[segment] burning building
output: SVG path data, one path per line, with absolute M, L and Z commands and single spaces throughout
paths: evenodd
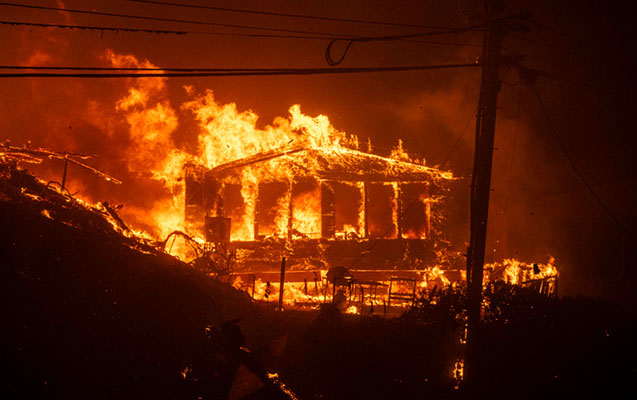
M 452 174 L 402 159 L 384 157 L 341 146 L 319 147 L 287 145 L 276 149 L 255 154 L 210 168 L 192 164 L 186 165 L 186 219 L 191 231 L 199 232 L 209 242 L 232 242 L 237 252 L 237 269 L 258 271 L 271 268 L 280 256 L 286 256 L 292 269 L 323 269 L 334 265 L 353 266 L 362 269 L 411 269 L 439 264 L 438 254 L 444 246 L 444 200 Z
M 290 107 L 288 118 L 278 118 L 266 128 L 256 128 L 257 115 L 250 112 L 239 113 L 234 104 L 219 105 L 209 92 L 187 105 L 203 129 L 198 138 L 198 156 L 189 158 L 184 167 L 184 189 L 181 195 L 184 220 L 183 229 L 214 253 L 217 247 L 222 249 L 223 262 L 229 262 L 228 250 L 233 254 L 232 269 L 245 282 L 258 282 L 278 282 L 280 258 L 286 257 L 288 274 L 285 281 L 301 284 L 303 296 L 308 297 L 307 281 L 323 280 L 325 272 L 334 267 L 344 267 L 353 271 L 357 281 L 382 283 L 389 288 L 390 278 L 411 279 L 421 288 L 439 286 L 464 280 L 465 259 L 450 243 L 447 237 L 446 214 L 449 209 L 447 200 L 457 181 L 453 173 L 426 166 L 424 161 L 414 160 L 404 151 L 401 141 L 386 158 L 363 150 L 357 138 L 335 129 L 325 116 L 310 117 L 302 113 L 298 105 Z M 518 263 L 510 275 L 529 270 L 531 264 Z M 537 268 L 555 270 L 550 263 Z

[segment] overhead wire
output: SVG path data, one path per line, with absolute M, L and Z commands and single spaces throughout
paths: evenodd
M 327 47 L 331 48 L 335 41 L 340 39 L 364 42 L 390 40 L 403 40 L 412 42 L 442 45 L 469 46 L 480 46 L 479 44 L 469 43 L 431 42 L 414 40 L 414 38 L 447 34 L 472 30 L 471 28 L 445 28 L 446 30 L 394 36 L 367 37 L 333 32 L 322 32 L 247 25 L 229 24 L 206 21 L 200 21 L 181 19 L 145 16 L 128 14 L 73 9 L 1 2 L 0 6 L 14 7 L 32 9 L 113 17 L 141 20 L 203 25 L 242 29 L 260 30 L 287 33 L 302 34 L 306 36 L 274 35 L 268 35 L 253 33 L 230 33 L 158 29 L 126 28 L 99 26 L 94 27 L 83 25 L 53 24 L 17 21 L 2 21 L 0 24 L 11 25 L 26 25 L 31 26 L 89 30 L 156 33 L 181 35 L 186 34 L 192 34 L 238 36 L 295 39 L 324 39 L 333 40 Z M 347 49 L 351 46 L 352 42 L 348 42 Z M 346 57 L 344 52 L 342 58 Z
M 349 37 L 353 36 L 331 32 L 319 32 L 268 27 L 248 25 L 231 24 L 207 21 L 202 21 L 182 19 L 146 16 L 138 15 L 95 11 L 43 6 L 0 2 L 0 6 L 12 7 L 71 13 L 80 14 L 123 18 L 130 19 L 154 21 L 188 24 L 224 27 L 228 28 L 258 30 L 278 32 L 291 33 L 298 33 L 318 36 L 337 37 Z
M 81 73 L 43 72 L 6 72 L 0 73 L 0 78 L 148 78 L 201 77 L 259 76 L 317 75 L 330 74 L 345 74 L 379 72 L 397 72 L 469 68 L 481 65 L 477 63 L 465 63 L 463 64 L 446 64 L 376 67 L 330 68 L 304 68 L 270 69 L 227 69 L 223 70 L 209 69 L 180 69 L 180 71 L 151 73 L 145 72 L 134 73 L 130 72 L 114 73 L 92 72 Z M 82 68 L 80 67 L 67 67 L 71 68 Z
M 48 66 L 14 65 L 0 65 L 0 70 L 8 70 L 12 69 L 21 70 L 61 70 L 84 71 L 151 71 L 192 72 L 228 72 L 251 71 L 280 71 L 295 70 L 292 68 L 273 68 L 269 69 L 259 68 L 217 68 L 195 67 L 99 67 L 77 66 Z
M 316 40 L 328 40 L 335 39 L 332 37 L 293 35 L 282 35 L 270 34 L 227 32 L 198 31 L 188 30 L 172 30 L 153 28 L 144 29 L 144 28 L 106 26 L 100 25 L 77 25 L 46 23 L 42 23 L 25 21 L 14 21 L 0 20 L 0 25 L 19 26 L 27 26 L 41 28 L 54 28 L 74 30 L 75 29 L 89 31 L 112 32 L 118 33 L 122 32 L 131 33 L 142 33 L 168 35 L 201 35 L 224 36 L 237 37 L 260 38 L 283 39 Z M 406 42 L 423 44 L 447 46 L 468 47 L 480 47 L 483 45 L 476 43 L 470 43 L 439 41 L 418 40 L 406 40 Z
M 197 31 L 189 30 L 172 30 L 153 28 L 143 29 L 145 28 L 124 27 L 120 27 L 96 25 L 75 25 L 31 22 L 27 21 L 14 21 L 0 20 L 0 25 L 21 26 L 26 26 L 42 28 L 78 29 L 78 30 L 119 32 L 159 34 L 170 35 L 189 35 L 193 34 L 198 35 L 226 36 L 264 38 L 300 39 L 321 40 L 328 40 L 333 37 L 291 35 L 280 35 L 270 34 L 227 32 Z M 459 43 L 456 45 L 463 45 Z
M 12 21 L 0 20 L 0 25 L 25 26 L 47 28 L 77 29 L 82 30 L 100 31 L 129 32 L 138 32 L 158 34 L 168 34 L 183 35 L 189 32 L 183 31 L 156 29 L 130 28 L 124 27 L 96 26 L 79 25 L 57 24 L 40 23 L 21 21 Z
M 637 244 L 637 240 L 633 234 L 626 228 L 612 211 L 600 197 L 578 168 L 556 129 L 540 96 L 534 84 L 530 85 L 541 110 L 563 154 L 567 160 L 572 170 L 599 205 L 624 234 Z
M 132 2 L 144 3 L 185 8 L 198 9 L 204 9 L 227 12 L 249 14 L 270 16 L 295 18 L 316 20 L 337 22 L 341 22 L 365 24 L 415 28 L 434 29 L 443 29 L 448 27 L 433 25 L 426 25 L 399 23 L 384 21 L 377 21 L 361 19 L 344 18 L 328 17 L 312 15 L 289 13 L 273 12 L 257 10 L 221 7 L 206 5 L 200 5 L 152 0 L 128 0 Z
M 341 63 L 345 58 L 351 46 L 356 42 L 367 42 L 390 41 L 419 38 L 423 37 L 445 35 L 455 34 L 473 31 L 484 26 L 483 24 L 464 27 L 447 29 L 443 30 L 397 35 L 373 36 L 350 38 L 335 38 L 330 41 L 326 48 L 325 55 L 326 60 L 329 65 L 335 66 Z M 332 46 L 341 41 L 347 42 L 340 58 L 334 59 L 331 54 Z

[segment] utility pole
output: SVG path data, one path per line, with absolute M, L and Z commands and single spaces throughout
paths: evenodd
M 479 329 L 482 298 L 483 271 L 486 243 L 487 223 L 489 203 L 497 102 L 498 93 L 500 89 L 499 68 L 501 59 L 500 50 L 504 27 L 502 20 L 498 19 L 504 7 L 504 0 L 487 0 L 485 8 L 486 14 L 485 18 L 486 24 L 485 28 L 482 61 L 481 83 L 477 114 L 475 150 L 471 187 L 470 245 L 467 251 L 467 350 L 465 362 L 465 375 L 466 383 L 470 389 L 475 386 L 478 371 L 477 358 L 480 334 Z

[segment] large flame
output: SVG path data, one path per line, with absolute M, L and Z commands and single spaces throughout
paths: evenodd
M 289 117 L 276 117 L 273 123 L 260 130 L 256 125 L 258 117 L 253 111 L 238 112 L 237 106 L 233 103 L 223 105 L 216 103 L 212 90 L 207 90 L 205 94 L 198 96 L 193 100 L 184 104 L 182 108 L 192 111 L 201 128 L 201 133 L 199 137 L 199 152 L 196 156 L 196 161 L 209 168 L 256 154 L 284 147 L 293 143 L 297 146 L 312 148 L 332 148 L 337 149 L 343 146 L 355 147 L 358 143 L 357 137 L 349 136 L 333 127 L 326 116 L 310 117 L 302 113 L 299 105 L 293 105 L 289 110 Z
M 182 177 L 184 164 L 190 162 L 210 169 L 248 157 L 288 148 L 320 150 L 328 154 L 344 154 L 358 147 L 358 138 L 335 129 L 325 115 L 313 117 L 303 114 L 299 105 L 290 106 L 288 117 L 276 117 L 273 123 L 262 128 L 257 127 L 258 116 L 253 111 L 239 111 L 235 103 L 219 104 L 210 89 L 198 95 L 192 87 L 184 87 L 191 99 L 178 107 L 194 116 L 199 128 L 196 148 L 186 151 L 176 147 L 172 137 L 178 126 L 177 114 L 167 98 L 165 80 L 156 78 L 131 80 L 126 94 L 116 102 L 115 110 L 124 116 L 129 126 L 129 141 L 126 158 L 129 171 L 149 172 L 152 178 L 162 183 L 169 195 L 164 198 L 158 198 L 150 211 L 128 208 L 127 212 L 144 213 L 144 220 L 153 225 L 151 234 L 161 239 L 174 230 L 189 230 L 184 221 L 185 207 L 185 192 Z M 242 207 L 231 211 L 231 240 L 253 240 L 257 233 L 285 237 L 319 238 L 321 234 L 321 188 L 317 181 L 277 199 L 273 227 L 257 232 L 254 222 L 258 207 L 257 200 L 261 182 L 284 182 L 290 186 L 301 167 L 306 176 L 319 169 L 317 158 L 308 157 L 302 166 L 284 165 L 286 158 L 282 157 L 242 168 L 232 183 L 239 187 Z M 119 55 L 109 51 L 105 56 L 114 67 L 154 67 L 149 61 L 141 61 L 130 55 Z M 361 200 L 358 204 L 358 219 L 341 225 L 343 235 L 354 234 L 362 237 L 364 229 L 363 205 Z M 396 228 L 399 217 L 398 202 L 398 185 L 393 183 L 394 196 L 391 202 L 393 223 Z M 412 161 L 399 142 L 390 159 Z M 424 232 L 406 232 L 404 237 L 424 237 Z M 352 184 L 363 195 L 362 182 Z M 188 232 L 196 237 L 197 231 Z
M 184 166 L 190 162 L 210 170 L 231 163 L 288 149 L 305 149 L 347 160 L 359 146 L 358 138 L 336 129 L 325 115 L 312 117 L 303 114 L 299 105 L 290 106 L 287 117 L 277 117 L 271 124 L 261 128 L 257 126 L 258 116 L 252 110 L 240 111 L 234 103 L 224 104 L 217 102 L 211 89 L 199 94 L 190 86 L 183 87 L 190 100 L 176 107 L 170 104 L 165 79 L 157 78 L 129 79 L 126 92 L 113 105 L 114 110 L 127 122 L 128 130 L 125 158 L 127 171 L 145 174 L 164 188 L 166 194 L 155 199 L 150 209 L 127 207 L 127 212 L 134 214 L 151 226 L 149 235 L 161 240 L 177 229 L 186 232 L 202 243 L 199 232 L 186 227 Z M 269 235 L 279 238 L 320 238 L 322 234 L 322 198 L 324 188 L 315 173 L 320 167 L 319 157 L 305 157 L 302 163 L 285 163 L 293 156 L 287 154 L 282 157 L 270 157 L 264 161 L 244 165 L 227 180 L 228 190 L 235 190 L 240 207 L 225 206 L 231 217 L 231 240 L 254 240 L 257 235 Z M 558 275 L 553 264 L 525 264 L 515 260 L 507 260 L 499 265 L 485 267 L 493 279 L 501 279 L 514 284 Z M 364 205 L 368 191 L 361 182 L 342 182 L 347 197 L 357 193 L 359 200 L 352 204 L 356 214 L 340 220 L 335 234 L 345 238 L 363 237 L 367 228 Z M 405 206 L 401 201 L 406 186 L 393 182 L 384 182 L 376 187 L 378 194 L 387 195 L 393 229 L 383 235 L 387 238 L 398 238 L 399 220 Z M 424 225 L 420 228 L 404 227 L 399 236 L 406 239 L 426 238 L 432 231 L 432 207 L 440 198 L 426 192 L 410 193 L 420 204 L 419 213 L 423 214 Z M 268 190 L 261 185 L 270 183 L 282 184 L 287 190 L 274 199 L 269 214 L 271 226 L 258 229 L 257 222 L 259 190 Z M 195 145 L 187 148 L 176 145 L 174 137 L 180 126 L 176 110 L 181 110 L 180 115 L 192 116 L 198 126 Z M 451 284 L 442 267 L 432 266 L 425 270 L 419 287 L 424 290 Z M 388 158 L 369 155 L 390 170 L 401 163 L 423 164 L 409 156 L 403 147 L 399 142 Z M 131 55 L 120 55 L 108 50 L 104 58 L 112 65 L 118 67 L 155 67 L 148 61 L 141 60 Z M 451 173 L 434 170 L 440 179 L 452 179 Z M 387 227 L 369 227 L 383 233 Z M 298 176 L 304 176 L 303 182 L 296 182 Z
M 290 106 L 288 117 L 277 117 L 272 124 L 261 129 L 257 127 L 258 116 L 252 111 L 238 111 L 236 104 L 219 104 L 215 99 L 212 91 L 197 95 L 191 87 L 184 87 L 191 100 L 181 105 L 181 109 L 190 112 L 199 125 L 198 146 L 194 151 L 185 151 L 176 146 L 172 137 L 178 126 L 177 114 L 167 97 L 166 80 L 159 78 L 129 79 L 127 93 L 116 102 L 115 111 L 124 117 L 128 125 L 128 140 L 125 159 L 128 171 L 148 174 L 163 185 L 169 195 L 155 200 L 154 204 L 150 210 L 127 206 L 125 214 L 135 214 L 152 227 L 149 233 L 160 240 L 175 230 L 188 230 L 184 222 L 185 205 L 184 199 L 183 168 L 186 162 L 192 162 L 211 168 L 236 160 L 291 145 L 309 148 L 340 149 L 344 146 L 355 147 L 358 143 L 357 139 L 335 129 L 326 116 L 311 117 L 303 114 L 299 105 Z M 257 205 L 255 201 L 259 182 L 270 176 L 271 179 L 289 180 L 292 172 L 274 168 L 250 167 L 242 169 L 239 183 L 243 205 L 242 214 L 232 219 L 232 240 L 253 240 L 255 233 L 253 218 Z M 314 238 L 320 231 L 320 206 L 317 202 L 316 190 L 310 190 L 293 197 L 283 198 L 278 202 L 276 224 L 279 235 L 284 235 L 290 226 L 297 232 Z M 108 50 L 104 57 L 112 66 L 154 68 L 154 64 L 131 55 L 121 55 Z M 294 206 L 291 225 L 286 211 L 291 200 Z

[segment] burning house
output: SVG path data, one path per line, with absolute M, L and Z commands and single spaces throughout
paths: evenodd
M 325 147 L 285 146 L 219 165 L 211 169 L 192 164 L 186 165 L 186 220 L 192 231 L 201 233 L 208 242 L 232 242 L 237 252 L 237 266 L 238 270 L 255 271 L 270 269 L 281 256 L 286 256 L 292 269 L 325 269 L 331 266 L 355 266 L 360 269 L 411 269 L 439 264 L 438 255 L 444 245 L 444 200 L 452 174 L 398 158 L 387 158 L 344 147 Z
M 262 129 L 256 127 L 256 115 L 250 112 L 238 113 L 235 105 L 219 105 L 208 93 L 190 105 L 203 129 L 199 137 L 199 154 L 184 165 L 183 228 L 212 254 L 222 248 L 222 260 L 245 284 L 252 281 L 252 294 L 261 300 L 269 283 L 279 282 L 279 267 L 282 257 L 286 258 L 287 282 L 297 282 L 286 293 L 285 301 L 292 303 L 318 294 L 317 283 L 328 279 L 325 275 L 331 268 L 342 267 L 353 272 L 357 282 L 369 284 L 368 292 L 382 285 L 381 293 L 391 294 L 391 279 L 407 279 L 405 287 L 413 294 L 417 290 L 442 286 L 464 280 L 465 259 L 448 242 L 446 221 L 447 199 L 457 179 L 449 172 L 430 167 L 406 154 L 400 141 L 387 158 L 360 150 L 358 139 L 334 128 L 325 116 L 310 117 L 302 113 L 299 106 L 290 107 L 288 118 L 276 118 L 273 124 Z M 494 272 L 493 277 L 516 276 L 533 269 L 531 264 L 517 262 L 504 264 Z M 538 266 L 548 276 L 555 276 L 555 267 L 551 263 Z M 308 288 L 307 282 L 313 280 L 315 288 Z

